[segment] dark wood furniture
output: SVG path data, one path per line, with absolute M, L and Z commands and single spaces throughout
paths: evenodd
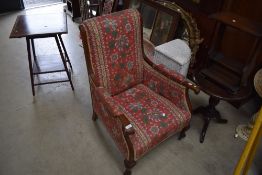
M 24 8 L 24 4 L 22 0 L 10 0 L 8 1 L 2 1 L 2 5 L 0 7 L 0 13 L 2 13 L 18 10 L 23 10 Z
M 78 0 L 67 0 L 66 2 L 67 6 L 65 6 L 65 12 L 71 16 L 73 21 L 77 18 L 80 17 L 81 17 L 80 6 L 80 1 Z
M 224 123 L 228 122 L 224 119 L 222 119 L 219 113 L 214 107 L 219 103 L 219 100 L 224 100 L 233 103 L 245 100 L 250 96 L 252 89 L 252 82 L 250 78 L 251 76 L 252 70 L 254 70 L 257 56 L 259 49 L 259 43 L 261 39 L 262 33 L 262 28 L 259 24 L 235 14 L 227 12 L 222 12 L 211 15 L 210 17 L 218 22 L 217 27 L 211 47 L 209 54 L 209 61 L 205 68 L 195 75 L 194 78 L 195 82 L 200 86 L 203 91 L 210 95 L 209 104 L 207 107 L 199 107 L 193 112 L 198 113 L 202 113 L 204 117 L 205 123 L 201 133 L 200 142 L 203 142 L 206 132 L 208 126 L 211 119 L 214 118 L 220 123 Z M 242 32 L 247 33 L 253 37 L 255 37 L 255 41 L 245 64 L 241 64 L 238 60 L 233 57 L 228 57 L 221 52 L 221 42 L 224 35 L 224 31 L 228 28 L 231 30 L 237 30 L 237 32 Z
M 215 31 L 216 21 L 210 18 L 210 14 L 216 13 L 222 11 L 227 11 L 232 12 L 239 15 L 255 21 L 262 21 L 262 12 L 260 8 L 258 8 L 262 6 L 262 0 L 254 0 L 250 1 L 242 0 L 211 0 L 169 0 L 169 3 L 175 2 L 179 6 L 185 11 L 189 13 L 195 19 L 198 28 L 201 32 L 200 38 L 204 40 L 199 46 L 198 52 L 196 54 L 196 58 L 190 66 L 189 72 L 195 72 L 201 70 L 208 60 L 208 52 L 210 48 Z M 255 39 L 250 37 L 249 34 L 243 33 L 238 33 L 232 30 L 226 30 L 223 37 L 222 45 L 224 53 L 228 55 L 234 55 L 241 64 L 245 64 L 247 61 L 251 47 Z M 262 48 L 258 53 L 256 63 L 254 69 L 250 75 L 251 79 L 253 78 L 255 72 L 261 67 L 262 63 Z M 138 0 L 124 0 L 125 6 L 129 5 L 131 1 L 140 1 Z M 242 104 L 246 101 L 242 101 L 241 105 Z
M 213 82 L 211 81 L 201 74 L 199 74 L 194 77 L 194 81 L 199 85 L 200 89 L 210 96 L 209 100 L 209 104 L 205 107 L 201 106 L 193 110 L 193 114 L 197 114 L 200 113 L 203 115 L 204 123 L 200 136 L 200 142 L 203 143 L 209 124 L 212 119 L 215 119 L 217 123 L 227 123 L 227 120 L 222 118 L 219 112 L 219 111 L 216 110 L 216 106 L 219 104 L 220 100 L 223 100 L 231 102 L 237 101 L 243 99 L 241 98 L 246 98 L 249 96 L 248 92 L 243 89 L 238 95 L 233 94 L 218 86 Z
M 46 84 L 62 82 L 70 82 L 72 90 L 74 90 L 70 72 L 67 66 L 68 62 L 72 70 L 72 66 L 64 44 L 61 35 L 68 33 L 66 15 L 62 13 L 57 14 L 50 14 L 28 15 L 18 15 L 9 38 L 20 38 L 24 37 L 26 38 L 28 57 L 29 67 L 31 82 L 32 92 L 35 96 L 35 91 L 34 86 L 42 85 Z M 54 37 L 59 51 L 60 55 L 51 55 L 49 58 L 45 56 L 37 56 L 35 48 L 34 40 L 40 38 L 47 38 L 49 37 Z M 39 74 L 54 73 L 56 72 L 65 72 L 67 75 L 66 79 L 57 80 L 51 81 L 45 81 L 43 82 L 39 81 L 35 81 L 35 75 L 39 78 Z M 59 61 L 59 57 L 61 57 L 61 61 L 59 65 Z
M 228 55 L 234 55 L 235 58 L 242 64 L 246 64 L 248 61 L 250 54 L 250 52 L 255 42 L 256 38 L 257 37 L 251 37 L 250 34 L 242 32 L 236 33 L 235 31 L 231 30 L 226 30 L 224 35 L 223 44 L 222 42 L 223 48 L 223 52 L 227 54 Z M 248 19 L 251 21 L 256 21 L 260 23 L 261 25 L 262 21 L 262 11 L 261 9 L 262 5 L 262 1 L 260 0 L 244 1 L 246 0 L 230 0 L 229 2 L 225 0 L 225 3 L 229 3 L 227 9 L 226 7 L 225 11 L 229 11 L 233 13 Z M 262 67 L 262 50 L 261 48 L 262 42 L 260 42 L 260 49 L 257 50 L 256 62 L 251 74 L 249 78 L 252 79 L 257 71 Z
M 262 0 L 254 0 L 250 1 L 242 0 L 211 0 L 169 0 L 176 3 L 193 16 L 197 23 L 198 27 L 201 32 L 201 36 L 204 40 L 200 45 L 198 52 L 196 56 L 196 61 L 193 67 L 190 68 L 189 72 L 193 72 L 201 70 L 205 64 L 209 61 L 208 54 L 211 48 L 213 37 L 216 31 L 216 20 L 210 19 L 210 14 L 212 14 L 223 11 L 231 12 L 233 13 L 249 19 L 252 21 L 262 22 L 262 12 L 260 7 L 262 6 Z M 223 39 L 221 42 L 221 50 L 222 48 L 225 55 L 233 56 L 241 65 L 246 64 L 248 61 L 251 48 L 256 39 L 255 37 L 250 37 L 249 33 L 239 32 L 235 31 L 237 30 L 226 29 L 224 33 Z M 249 78 L 252 79 L 256 71 L 261 67 L 262 63 L 262 49 L 259 49 L 257 53 L 257 57 L 255 65 Z M 241 100 L 238 105 L 234 105 L 237 107 L 246 102 Z M 260 45 L 262 44 L 260 41 Z
M 250 19 L 245 18 L 233 13 L 227 12 L 222 12 L 211 15 L 210 17 L 218 22 L 216 31 L 213 40 L 209 54 L 209 58 L 211 58 L 208 64 L 208 68 L 203 70 L 202 73 L 204 74 L 221 86 L 222 86 L 227 90 L 234 94 L 238 94 L 238 92 L 243 88 L 252 89 L 248 87 L 252 82 L 251 74 L 254 69 L 258 54 L 259 50 L 259 46 L 262 35 L 262 24 L 254 22 Z M 245 63 L 241 63 L 237 58 L 234 58 L 234 55 L 225 55 L 223 52 L 222 44 L 221 42 L 223 38 L 225 30 L 235 30 L 235 32 L 239 32 L 248 34 L 254 38 L 254 43 L 251 44 L 254 45 L 250 48 L 248 56 Z

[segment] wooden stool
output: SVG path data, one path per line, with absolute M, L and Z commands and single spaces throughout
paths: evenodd
M 73 91 L 74 87 L 71 78 L 71 73 L 67 65 L 68 62 L 72 70 L 72 66 L 64 44 L 61 35 L 68 33 L 66 15 L 62 13 L 57 14 L 49 14 L 27 15 L 19 15 L 17 18 L 9 38 L 20 38 L 24 37 L 26 38 L 28 57 L 31 84 L 33 96 L 35 95 L 35 91 L 34 86 L 37 86 L 47 84 L 65 82 L 69 82 Z M 43 38 L 48 38 L 50 37 L 55 38 L 56 43 L 59 51 L 59 55 L 39 56 L 36 55 L 34 39 Z M 67 78 L 63 79 L 48 81 L 44 81 L 35 82 L 34 77 L 41 74 L 54 73 L 56 72 L 66 72 Z M 45 62 L 45 66 L 41 66 L 41 61 Z M 54 61 L 60 61 L 59 56 L 62 62 L 59 63 Z M 50 64 L 54 62 L 54 64 Z

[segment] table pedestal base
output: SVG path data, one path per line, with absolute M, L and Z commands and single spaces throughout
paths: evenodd
M 196 108 L 193 112 L 193 114 L 196 114 L 201 113 L 203 115 L 204 123 L 201 133 L 200 138 L 200 142 L 203 143 L 204 141 L 207 130 L 208 127 L 211 119 L 216 119 L 214 120 L 218 123 L 224 124 L 227 123 L 227 120 L 222 118 L 219 112 L 220 111 L 217 111 L 215 107 L 219 102 L 220 100 L 217 98 L 213 96 L 210 96 L 209 101 L 209 102 L 208 106 L 203 107 L 203 106 Z

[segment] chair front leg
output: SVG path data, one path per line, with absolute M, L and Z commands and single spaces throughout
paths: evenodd
M 184 138 L 185 136 L 186 138 L 186 133 L 185 133 L 188 129 L 189 131 L 190 125 L 191 124 L 187 125 L 187 126 L 183 128 L 179 135 L 178 140 L 180 140 Z
M 119 117 L 123 124 L 122 129 L 123 134 L 126 141 L 129 153 L 128 158 L 124 160 L 124 164 L 126 169 L 124 172 L 124 175 L 131 175 L 131 170 L 136 164 L 135 158 L 134 147 L 131 141 L 130 136 L 131 134 L 132 136 L 135 132 L 133 127 L 130 123 L 128 119 L 123 115 L 119 116 Z
M 95 121 L 99 118 L 98 117 L 94 110 L 93 111 L 92 120 Z
M 131 175 L 132 173 L 131 169 L 136 165 L 136 161 L 132 160 L 128 160 L 126 159 L 125 158 L 124 163 L 126 170 L 124 171 L 124 175 Z

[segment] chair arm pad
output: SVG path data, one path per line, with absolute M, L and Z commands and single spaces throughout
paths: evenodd
M 186 87 L 187 88 L 193 90 L 197 95 L 200 91 L 200 90 L 199 86 L 195 84 L 190 82 L 182 75 L 173 70 L 171 70 L 167 68 L 162 64 L 156 64 L 151 60 L 153 60 L 151 57 L 151 59 L 145 56 L 145 59 L 147 63 L 157 71 L 165 76 L 170 79 Z

